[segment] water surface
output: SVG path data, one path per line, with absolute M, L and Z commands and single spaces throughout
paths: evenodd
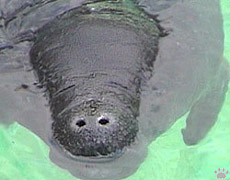
M 32 85 L 36 80 L 32 71 L 30 71 L 29 58 L 27 53 L 30 46 L 30 42 L 26 42 L 21 45 L 13 49 L 10 48 L 6 49 L 7 53 L 1 54 L 0 63 L 0 109 L 1 121 L 8 123 L 13 122 L 9 126 L 1 125 L 0 138 L 0 176 L 4 179 L 14 179 L 16 175 L 20 180 L 35 179 L 76 179 L 68 171 L 62 169 L 49 161 L 49 149 L 42 140 L 28 129 L 38 130 L 40 134 L 46 131 L 41 119 L 49 119 L 49 113 L 46 100 L 43 97 L 42 91 L 35 88 L 30 89 L 30 91 L 20 90 L 21 84 L 28 84 L 32 87 Z M 169 130 L 154 141 L 149 147 L 149 154 L 136 173 L 127 179 L 159 179 L 163 180 L 174 179 L 215 179 L 214 170 L 220 167 L 230 169 L 228 162 L 230 160 L 227 153 L 230 147 L 228 142 L 229 136 L 230 96 L 229 91 L 225 103 L 217 122 L 205 139 L 201 141 L 198 145 L 189 147 L 184 144 L 180 131 L 185 125 L 185 116 L 175 123 Z M 20 31 L 22 32 L 29 27 L 33 30 L 39 27 L 47 21 L 47 17 L 51 18 L 60 13 L 74 6 L 80 5 L 80 2 L 69 1 L 70 5 L 61 1 L 53 2 L 51 1 L 35 14 L 31 13 L 27 20 L 22 21 L 9 21 L 9 27 L 10 34 L 16 34 L 21 32 L 14 31 L 14 26 L 21 26 Z M 189 22 L 193 22 L 192 24 L 180 23 L 181 27 L 173 27 L 178 34 L 183 34 L 183 38 L 191 38 L 188 33 L 191 26 L 199 32 L 203 29 L 204 31 L 209 30 L 208 24 L 212 24 L 212 28 L 221 26 L 221 22 L 215 21 L 211 18 L 204 18 L 206 22 L 211 21 L 202 26 L 201 22 L 195 21 L 198 15 L 194 12 L 183 9 L 183 3 L 171 8 L 166 8 L 160 17 L 164 22 L 165 26 L 172 27 L 170 24 L 170 15 L 176 16 L 178 13 L 179 22 L 186 22 L 186 18 L 191 18 Z M 16 6 L 20 7 L 19 2 L 7 1 L 6 7 L 2 8 L 3 12 L 12 13 Z M 15 43 L 5 37 L 8 33 L 1 31 L 1 47 L 11 46 Z M 151 3 L 142 1 L 142 5 L 147 5 L 148 12 L 155 12 L 154 6 L 151 9 Z M 229 50 L 227 46 L 228 38 L 227 33 L 225 36 L 225 56 L 229 57 Z M 24 120 L 31 121 L 26 128 L 13 121 L 23 122 Z M 216 7 L 212 3 L 203 10 L 211 11 Z M 223 10 L 227 9 L 228 3 L 223 1 Z M 212 47 L 208 48 L 200 46 L 206 50 L 216 50 Z M 224 12 L 224 16 L 229 17 L 229 12 Z M 34 16 L 40 18 L 33 18 L 37 21 L 29 21 Z M 225 26 L 229 25 L 229 21 L 225 21 Z M 196 35 L 196 40 L 203 37 Z M 216 33 L 217 29 L 213 28 L 213 33 Z M 197 1 L 194 1 L 194 9 L 196 6 Z M 53 7 L 51 3 L 58 3 Z M 42 138 L 46 138 L 45 132 Z M 203 13 L 200 17 L 205 17 Z M 0 3 L 6 3 L 1 0 Z M 204 3 L 209 1 L 201 1 Z M 41 93 L 36 92 L 41 91 Z

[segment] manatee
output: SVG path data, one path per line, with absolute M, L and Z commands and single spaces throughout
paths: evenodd
M 150 77 L 155 57 L 157 53 L 158 40 L 160 35 L 160 30 L 157 26 L 157 22 L 138 9 L 127 8 L 121 1 L 117 1 L 107 2 L 102 1 L 83 5 L 59 16 L 54 20 L 50 22 L 36 32 L 35 37 L 34 44 L 30 52 L 31 63 L 38 75 L 39 81 L 47 90 L 53 121 L 52 127 L 53 131 L 53 139 L 63 148 L 73 156 L 80 156 L 100 158 L 112 158 L 120 155 L 125 147 L 131 145 L 135 140 L 138 130 L 138 122 L 136 118 L 139 113 L 140 95 L 141 87 Z M 107 17 L 108 12 L 113 12 Z
M 147 155 L 147 145 L 169 129 L 177 119 L 187 113 L 186 128 L 182 130 L 183 140 L 187 146 L 195 145 L 203 139 L 216 122 L 218 114 L 223 104 L 229 79 L 228 63 L 223 58 L 223 42 L 222 19 L 218 0 L 186 1 L 181 2 L 177 0 L 167 1 L 158 0 L 134 2 L 129 0 L 73 1 L 49 1 L 45 0 L 17 1 L 1 1 L 0 66 L 1 79 L 0 98 L 3 103 L 0 109 L 1 121 L 5 124 L 10 123 L 14 120 L 31 130 L 46 142 L 50 149 L 50 159 L 59 166 L 67 170 L 75 176 L 84 179 L 119 179 L 127 177 L 134 173 Z M 210 8 L 205 8 L 208 3 Z

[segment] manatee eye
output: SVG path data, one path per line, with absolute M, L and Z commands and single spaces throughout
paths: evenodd
M 105 125 L 109 123 L 109 119 L 105 118 L 101 118 L 98 122 L 100 123 L 98 124 Z
M 78 127 L 82 127 L 86 125 L 85 121 L 83 120 L 78 120 L 76 123 L 76 124 Z

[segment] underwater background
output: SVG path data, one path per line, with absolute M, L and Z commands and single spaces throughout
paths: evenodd
M 220 168 L 230 171 L 230 155 L 229 157 L 230 148 L 230 83 L 229 87 L 223 108 L 218 117 L 218 120 L 206 137 L 198 144 L 194 146 L 186 146 L 183 141 L 181 131 L 185 126 L 186 115 L 181 118 L 166 132 L 149 145 L 148 149 L 149 151 L 145 161 L 140 166 L 138 170 L 131 176 L 124 180 L 140 180 L 138 179 L 150 180 L 213 180 L 217 179 L 214 171 Z M 38 137 L 27 129 L 15 122 L 7 127 L 0 125 L 0 180 L 77 180 L 77 178 L 73 177 L 68 171 L 60 168 L 54 164 L 49 159 L 49 147 Z M 230 0 L 220 0 L 224 22 L 225 44 L 224 57 L 230 62 Z M 226 179 L 230 179 L 230 174 L 226 174 Z

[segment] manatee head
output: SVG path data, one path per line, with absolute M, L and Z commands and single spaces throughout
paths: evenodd
M 138 118 L 141 87 L 151 75 L 154 61 L 158 49 L 157 46 L 160 33 L 160 29 L 156 21 L 152 19 L 141 10 L 136 8 L 132 9 L 125 7 L 119 2 L 109 3 L 109 6 L 98 2 L 100 6 L 95 7 L 88 4 L 64 14 L 47 24 L 37 32 L 34 44 L 30 53 L 32 65 L 37 72 L 40 81 L 46 88 L 53 121 L 52 124 L 52 141 L 60 147 L 59 149 L 77 160 L 110 160 L 122 156 L 121 160 L 125 157 L 131 157 L 136 161 L 142 159 L 137 157 L 136 151 L 130 146 L 139 144 L 139 150 L 144 141 L 136 143 L 137 136 L 141 136 L 136 117 Z M 95 75 L 91 77 L 91 73 Z
M 130 146 L 135 140 L 136 135 L 138 131 L 138 124 L 136 119 L 132 112 L 127 110 L 127 108 L 106 102 L 104 102 L 97 100 L 88 100 L 73 107 L 61 113 L 58 117 L 54 117 L 55 119 L 52 126 L 53 130 L 53 138 L 60 147 L 70 155 L 73 157 L 92 157 L 92 159 L 113 159 L 121 155 L 125 147 Z

